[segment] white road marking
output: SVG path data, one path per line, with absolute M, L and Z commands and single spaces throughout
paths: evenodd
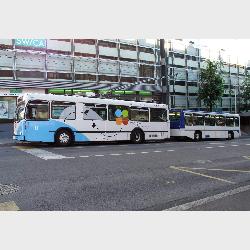
M 82 146 L 76 146 L 73 148 L 85 148 Z
M 250 144 L 246 144 L 244 145 L 250 146 Z
M 103 157 L 105 155 L 94 155 L 97 157 Z
M 234 184 L 235 184 L 235 183 L 224 179 L 211 176 L 195 172 L 190 170 L 184 169 L 180 167 L 170 166 L 171 169 L 175 169 L 181 171 L 189 173 L 196 175 L 202 176 L 207 178 L 214 179 L 220 181 L 229 183 Z
M 86 155 L 84 156 L 80 156 L 78 157 L 84 158 L 88 158 L 90 156 Z
M 218 144 L 225 144 L 223 143 L 218 142 L 214 142 L 212 143 L 208 143 L 212 145 L 215 144 L 215 145 Z
M 133 152 L 130 152 L 125 154 L 132 155 L 137 154 Z
M 250 156 L 241 156 L 244 158 L 248 160 L 250 160 Z
M 112 156 L 119 156 L 123 154 L 115 153 L 113 154 L 109 154 Z
M 176 182 L 174 181 L 168 181 L 165 183 L 170 184 L 172 183 L 173 184 Z
M 150 152 L 141 152 L 141 154 L 148 154 Z
M 235 147 L 238 146 L 240 145 L 234 145 L 236 144 L 232 145 L 230 145 Z
M 214 147 L 205 147 L 208 149 L 212 149 Z
M 152 152 L 160 153 L 163 151 L 156 151 L 158 150 Z
M 203 164 L 207 163 L 211 163 L 213 161 L 209 160 L 198 160 L 193 162 Z
M 215 171 L 230 172 L 237 172 L 246 173 L 250 173 L 250 170 L 240 170 L 236 169 L 238 170 L 232 169 L 220 169 L 214 168 L 216 169 L 212 168 L 214 169 L 205 168 L 201 167 L 197 168 L 181 167 L 178 167 L 184 169 L 196 170 L 200 170 Z
M 118 145 L 121 147 L 126 146 L 130 146 L 128 145 Z
M 22 151 L 37 157 L 42 159 L 45 160 L 65 159 L 70 158 L 76 158 L 74 157 L 69 157 L 57 154 L 41 149 L 37 148 L 33 148 L 25 146 L 14 146 L 14 148 L 15 148 Z
M 12 201 L 8 202 L 0 203 L 0 211 L 16 211 L 20 210 L 19 208 L 14 201 Z
M 224 148 L 226 146 L 221 145 L 219 146 L 218 147 Z
M 225 197 L 233 195 L 250 190 L 250 185 L 248 185 L 246 186 L 240 187 L 229 191 L 218 194 L 202 199 L 187 203 L 179 205 L 179 206 L 172 207 L 168 209 L 165 210 L 167 211 L 184 211 L 198 206 L 203 205 L 216 200 L 221 199 Z
M 171 152 L 176 151 L 174 150 L 170 150 L 172 149 L 166 151 Z

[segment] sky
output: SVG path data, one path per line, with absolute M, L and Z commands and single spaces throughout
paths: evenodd
M 222 49 L 225 51 L 221 52 L 225 55 L 225 58 L 229 56 L 230 54 L 230 61 L 233 63 L 237 63 L 237 62 L 242 65 L 246 65 L 249 62 L 250 65 L 250 39 L 195 39 L 189 38 L 191 39 L 182 39 L 187 46 L 191 40 L 192 41 L 196 44 L 194 45 L 202 48 L 206 47 L 213 51 L 218 55 L 218 51 Z M 146 41 L 150 43 L 154 43 L 156 39 L 146 39 Z
M 217 50 L 224 49 L 226 54 L 230 55 L 235 61 L 237 56 L 238 58 L 238 63 L 243 65 L 247 63 L 250 58 L 250 39 L 183 39 L 187 41 L 193 40 L 197 46 L 206 46 L 210 48 L 211 49 Z

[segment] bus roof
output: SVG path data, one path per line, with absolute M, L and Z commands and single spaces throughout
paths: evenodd
M 83 103 L 107 104 L 117 105 L 132 106 L 143 107 L 162 108 L 166 109 L 167 105 L 163 104 L 151 103 L 143 102 L 129 101 L 113 99 L 98 98 L 92 97 L 93 98 L 80 96 L 75 95 L 71 96 L 64 95 L 46 94 L 39 94 L 33 93 L 35 94 L 25 93 L 27 94 L 20 95 L 18 99 L 21 99 L 25 101 L 36 100 L 58 101 L 76 102 Z

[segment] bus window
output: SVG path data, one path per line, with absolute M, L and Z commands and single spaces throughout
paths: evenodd
M 170 114 L 169 112 L 169 117 L 170 121 L 180 121 L 180 112 L 171 112 Z
M 204 126 L 204 116 L 199 114 L 193 114 L 193 125 L 196 126 Z
M 83 110 L 82 112 L 84 121 L 85 120 L 106 120 L 107 118 L 107 114 L 106 105 L 101 105 L 92 103 L 90 104 L 84 104 Z
M 208 126 L 215 126 L 215 116 L 213 115 L 206 115 L 205 118 L 205 125 Z
M 148 122 L 149 120 L 149 112 L 147 108 L 131 107 L 130 110 L 130 117 L 131 121 L 137 121 Z
M 234 117 L 226 117 L 226 126 L 231 127 L 235 126 L 234 125 Z
M 121 119 L 128 119 L 129 117 L 129 108 L 125 106 L 117 105 L 109 105 L 108 108 L 108 120 L 111 121 L 118 121 L 116 122 L 120 123 Z
M 217 126 L 225 126 L 226 121 L 224 116 L 217 116 L 215 117 L 216 125 Z
M 27 106 L 27 110 L 26 117 L 28 120 L 48 120 L 49 118 L 49 103 L 45 101 L 30 101 Z
M 239 127 L 239 117 L 236 117 L 234 118 L 235 122 L 235 127 Z
M 153 122 L 166 122 L 168 120 L 167 111 L 166 109 L 156 108 L 150 108 L 150 121 Z
M 185 125 L 188 126 L 192 126 L 193 125 L 192 118 L 192 114 L 187 114 L 186 112 L 185 117 Z
M 92 110 L 96 112 L 102 119 L 103 120 L 107 120 L 107 109 L 105 104 L 96 104 L 95 107 L 92 108 Z
M 51 103 L 51 118 L 54 119 L 59 119 L 72 120 L 76 119 L 75 109 L 75 103 L 69 102 L 65 102 L 55 101 Z

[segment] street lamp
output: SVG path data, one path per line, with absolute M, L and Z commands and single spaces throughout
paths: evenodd
M 168 78 L 171 80 L 173 80 L 173 86 L 172 84 L 173 88 L 173 93 L 175 97 L 175 82 L 179 73 L 175 73 L 174 75 L 168 74 Z M 172 108 L 172 101 L 170 100 L 173 100 L 169 98 L 169 108 Z M 162 80 L 167 77 L 164 76 L 160 78 L 162 79 L 160 80 Z M 170 87 L 169 89 L 169 96 L 171 97 L 170 93 L 171 93 Z M 173 107 L 175 107 L 175 102 L 173 102 Z M 163 95 L 163 86 L 162 88 L 162 97 Z M 166 89 L 166 94 L 168 94 L 167 91 Z
M 235 91 L 234 95 L 235 101 L 235 106 L 234 111 L 235 109 L 235 115 L 237 112 L 237 98 L 236 91 L 236 87 L 237 87 L 241 86 L 236 84 L 234 86 L 234 93 Z
M 163 87 L 166 87 L 166 91 L 165 94 L 166 94 L 165 98 L 166 98 L 164 102 L 163 96 L 164 98 L 164 94 L 162 92 L 162 103 L 166 103 L 169 107 L 169 83 L 168 66 L 169 68 L 168 61 L 168 52 L 165 48 L 165 39 L 160 39 L 160 49 L 161 67 L 161 73 L 162 87 L 162 91 L 163 91 Z
M 175 73 L 173 77 L 173 92 L 174 96 L 173 101 L 173 105 L 175 108 L 175 82 L 179 73 Z

